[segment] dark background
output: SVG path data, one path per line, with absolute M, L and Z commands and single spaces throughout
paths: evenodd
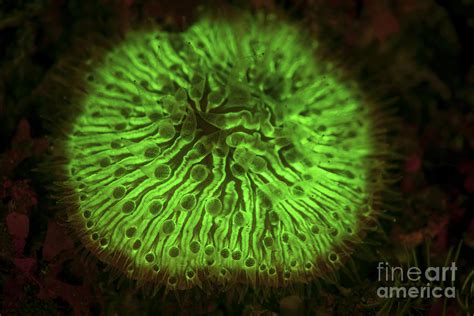
M 35 172 L 47 151 L 49 133 L 40 114 L 42 106 L 35 95 L 47 73 L 61 57 L 71 53 L 74 39 L 89 31 L 107 34 L 125 33 L 133 23 L 149 18 L 174 31 L 185 29 L 195 19 L 198 5 L 225 7 L 224 2 L 107 0 L 93 1 L 68 0 L 34 1 L 0 1 L 0 286 L 3 290 L 0 300 L 0 315 L 86 315 L 91 314 L 144 315 L 148 314 L 271 315 L 287 314 L 334 315 L 392 314 L 461 315 L 474 310 L 474 274 L 470 275 L 474 261 L 474 223 L 473 214 L 474 170 L 474 0 L 446 1 L 420 0 L 383 1 L 370 0 L 286 0 L 227 1 L 242 8 L 284 11 L 292 19 L 302 22 L 345 62 L 358 62 L 360 80 L 369 82 L 368 89 L 381 90 L 399 119 L 399 126 L 387 126 L 396 130 L 397 156 L 400 166 L 394 189 L 401 198 L 386 211 L 391 217 L 381 219 L 387 237 L 368 248 L 377 252 L 363 251 L 354 259 L 361 278 L 355 282 L 344 280 L 314 292 L 276 293 L 267 302 L 250 293 L 240 304 L 225 295 L 178 301 L 174 295 L 151 299 L 128 284 L 118 287 L 117 280 L 109 277 L 102 264 L 89 260 L 77 252 L 77 244 L 60 219 L 62 210 L 54 210 L 41 174 Z M 429 299 L 381 299 L 376 296 L 376 264 L 384 260 L 402 266 L 441 266 L 454 259 L 459 269 L 456 281 L 459 300 Z

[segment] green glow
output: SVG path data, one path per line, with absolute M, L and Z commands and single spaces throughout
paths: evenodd
M 317 60 L 317 43 L 302 34 L 298 28 L 269 17 L 248 17 L 231 21 L 203 19 L 184 33 L 168 34 L 157 30 L 132 32 L 103 58 L 92 71 L 84 74 L 86 96 L 81 102 L 82 112 L 74 122 L 74 131 L 67 137 L 66 148 L 70 178 L 67 182 L 75 186 L 78 208 L 71 218 L 87 247 L 102 260 L 119 268 L 131 278 L 151 280 L 172 287 L 187 288 L 210 281 L 217 284 L 246 283 L 252 286 L 280 286 L 298 281 L 305 282 L 337 266 L 340 259 L 351 251 L 350 243 L 356 243 L 365 221 L 373 215 L 367 201 L 372 194 L 368 180 L 375 167 L 367 158 L 375 153 L 369 110 L 354 84 L 342 81 L 331 64 Z

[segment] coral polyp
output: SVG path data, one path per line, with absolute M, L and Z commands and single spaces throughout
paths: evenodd
M 378 157 L 378 132 L 374 123 L 374 110 L 356 83 L 346 79 L 333 65 L 318 56 L 318 43 L 298 27 L 271 16 L 244 16 L 231 19 L 204 17 L 184 32 L 170 34 L 155 27 L 131 31 L 83 73 L 82 96 L 74 106 L 80 110 L 71 123 L 72 128 L 61 143 L 66 174 L 58 186 L 73 188 L 63 199 L 69 206 L 70 220 L 82 242 L 97 258 L 115 267 L 132 279 L 145 280 L 171 288 L 182 289 L 213 284 L 220 288 L 242 283 L 250 287 L 277 287 L 309 281 L 332 271 L 352 252 L 376 214 L 373 205 L 374 195 L 380 186 L 375 177 L 384 164 Z

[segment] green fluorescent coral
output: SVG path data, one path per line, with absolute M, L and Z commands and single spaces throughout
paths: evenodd
M 243 283 L 253 287 L 264 286 L 275 287 L 296 282 L 305 282 L 335 268 L 359 239 L 373 213 L 367 202 L 372 194 L 368 179 L 376 163 L 368 158 L 376 151 L 369 108 L 354 84 L 341 79 L 333 65 L 317 59 L 317 44 L 295 26 L 271 17 L 249 17 L 230 20 L 204 18 L 183 33 L 166 33 L 154 28 L 131 32 L 84 75 L 86 97 L 81 100 L 82 111 L 73 122 L 73 130 L 65 144 L 70 175 L 67 182 L 74 185 L 78 208 L 70 217 L 84 244 L 100 259 L 115 266 L 134 279 L 144 279 L 173 288 L 188 288 L 210 282 L 220 285 Z

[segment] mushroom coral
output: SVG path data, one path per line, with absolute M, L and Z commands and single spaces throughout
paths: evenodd
M 384 148 L 381 144 L 382 132 L 376 122 L 381 115 L 356 82 L 350 79 L 333 63 L 320 56 L 318 42 L 298 26 L 269 14 L 242 14 L 229 18 L 204 16 L 188 29 L 177 33 L 166 32 L 155 26 L 130 31 L 99 57 L 68 66 L 82 78 L 80 84 L 72 84 L 67 75 L 56 75 L 56 89 L 73 89 L 79 97 L 72 99 L 69 110 L 75 114 L 66 122 L 71 127 L 57 142 L 56 166 L 61 166 L 62 174 L 56 185 L 62 193 L 60 201 L 69 214 L 69 220 L 83 245 L 100 260 L 122 271 L 128 278 L 150 282 L 172 289 L 214 286 L 224 289 L 240 284 L 253 288 L 273 288 L 311 281 L 336 269 L 361 241 L 364 234 L 373 224 L 377 214 L 377 192 L 383 189 Z

